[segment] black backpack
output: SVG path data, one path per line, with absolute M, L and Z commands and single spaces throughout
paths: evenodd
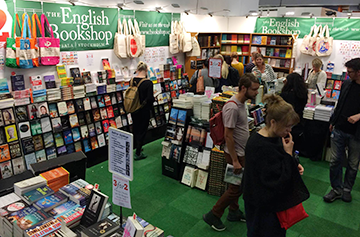
M 239 82 L 240 78 L 238 70 L 231 66 L 229 66 L 229 72 L 227 80 L 228 80 L 230 86 L 231 86 L 235 87 L 239 85 Z

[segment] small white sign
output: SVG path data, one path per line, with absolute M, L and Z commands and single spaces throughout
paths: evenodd
M 221 78 L 221 73 L 222 63 L 221 59 L 210 58 L 209 61 L 209 72 L 208 76 L 214 78 Z
M 114 174 L 113 175 L 113 181 L 112 179 L 113 185 L 113 197 L 112 201 L 115 205 L 128 208 L 131 209 L 131 198 L 130 193 L 129 180 L 123 178 Z
M 108 147 L 109 151 L 109 172 L 121 176 L 126 179 L 132 181 L 133 179 L 133 134 L 117 129 L 110 127 L 109 130 L 109 143 Z

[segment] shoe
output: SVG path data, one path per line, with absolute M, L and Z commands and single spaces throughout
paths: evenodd
M 246 222 L 246 218 L 244 214 L 241 210 L 239 210 L 239 209 L 235 211 L 229 210 L 229 213 L 227 217 L 227 220 L 233 222 L 237 221 Z
M 342 196 L 342 200 L 345 202 L 351 202 L 352 200 L 351 192 L 349 191 L 344 191 Z
M 223 231 L 227 228 L 226 227 L 222 222 L 221 219 L 217 217 L 211 211 L 206 214 L 203 215 L 203 220 L 215 230 L 221 232 L 219 231 Z
M 140 156 L 139 154 L 138 156 L 135 152 L 134 159 L 135 160 L 139 160 L 147 158 L 147 154 L 146 156 L 145 154 L 141 152 Z
M 337 191 L 333 189 L 330 192 L 323 197 L 324 201 L 330 203 L 336 200 L 336 199 L 340 199 L 342 196 L 342 194 Z

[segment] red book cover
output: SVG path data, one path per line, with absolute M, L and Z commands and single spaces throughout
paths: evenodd
M 109 123 L 110 127 L 117 128 L 116 123 L 114 119 L 109 119 Z
M 164 70 L 164 78 L 170 78 L 170 70 Z
M 107 114 L 108 118 L 113 118 L 114 116 L 113 107 L 112 106 L 108 106 L 107 109 Z
M 105 105 L 107 106 L 111 105 L 111 100 L 109 95 L 107 94 L 105 95 L 104 96 Z
M 340 90 L 341 89 L 342 81 L 336 80 L 334 84 L 334 90 Z
M 326 89 L 325 92 L 325 97 L 327 98 L 331 98 L 331 89 Z
M 107 119 L 102 121 L 103 129 L 104 133 L 107 133 L 109 129 L 109 125 L 110 127 L 109 122 Z

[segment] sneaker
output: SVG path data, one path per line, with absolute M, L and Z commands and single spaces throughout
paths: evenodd
M 215 230 L 218 231 L 223 231 L 227 228 L 226 227 L 222 222 L 221 219 L 217 217 L 211 211 L 206 214 L 203 215 L 203 220 Z
M 141 152 L 140 156 L 139 154 L 138 156 L 135 152 L 134 159 L 135 160 L 139 160 L 147 158 L 147 156 L 143 153 Z
M 352 200 L 351 192 L 349 191 L 344 191 L 342 196 L 342 200 L 346 202 L 351 202 Z
M 239 210 L 239 209 L 235 211 L 229 210 L 229 213 L 227 217 L 227 220 L 233 222 L 237 221 L 246 222 L 246 218 L 244 214 L 241 210 Z
M 324 201 L 330 203 L 336 200 L 336 199 L 340 199 L 342 196 L 342 194 L 337 191 L 333 189 L 330 192 L 323 197 Z

